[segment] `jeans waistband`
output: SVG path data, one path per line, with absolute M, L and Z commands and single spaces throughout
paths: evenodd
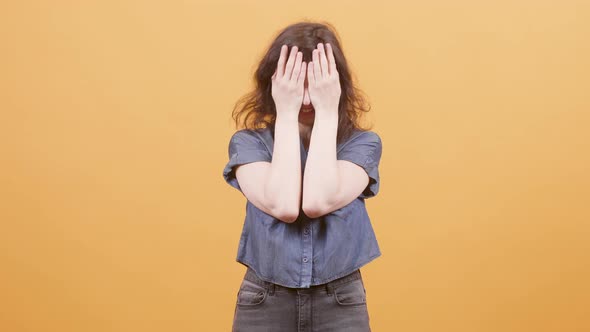
M 317 285 L 312 285 L 308 288 L 295 288 L 287 287 L 270 282 L 260 279 L 253 269 L 248 266 L 244 278 L 268 289 L 270 292 L 272 294 L 276 288 L 288 289 L 293 290 L 309 290 L 311 291 L 323 288 L 331 295 L 333 289 L 338 286 L 355 280 L 362 279 L 360 269 L 358 269 L 349 274 L 326 283 Z

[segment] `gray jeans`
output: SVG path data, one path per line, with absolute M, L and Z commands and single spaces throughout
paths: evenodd
M 289 288 L 262 280 L 248 267 L 238 291 L 232 328 L 232 332 L 312 332 L 327 331 L 350 332 L 370 332 L 369 319 L 364 284 L 359 270 L 340 278 L 324 284 L 312 286 L 308 288 Z

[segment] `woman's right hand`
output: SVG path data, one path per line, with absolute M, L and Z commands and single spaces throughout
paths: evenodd
M 275 103 L 277 115 L 280 113 L 289 114 L 297 118 L 303 101 L 304 89 L 304 84 L 306 73 L 306 63 L 302 61 L 303 52 L 298 52 L 297 46 L 293 46 L 287 60 L 288 45 L 283 45 L 280 54 L 275 72 L 271 78 L 272 84 L 271 94 Z

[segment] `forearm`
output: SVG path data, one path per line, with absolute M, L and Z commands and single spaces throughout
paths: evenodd
M 334 197 L 339 189 L 339 179 L 337 161 L 337 153 L 336 149 L 337 145 L 338 116 L 337 112 L 325 112 L 321 113 L 317 111 L 311 136 L 311 140 L 305 167 L 303 183 L 303 202 L 304 210 L 308 211 L 316 211 L 326 205 L 330 197 Z
M 301 193 L 301 167 L 299 127 L 297 114 L 293 115 L 277 112 L 275 126 L 273 155 L 269 175 L 265 184 L 265 195 L 268 200 L 272 202 L 273 209 L 295 217 L 299 214 L 299 210 Z

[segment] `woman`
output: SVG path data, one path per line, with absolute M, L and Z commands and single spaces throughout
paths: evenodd
M 345 58 L 333 27 L 328 24 L 302 22 L 288 26 L 277 36 L 259 65 L 255 75 L 256 89 L 235 105 L 234 116 L 237 124 L 241 115 L 254 127 L 235 132 L 229 143 L 229 161 L 222 172 L 225 180 L 247 198 L 245 219 L 236 260 L 248 268 L 237 293 L 233 331 L 370 331 L 365 289 L 359 268 L 381 255 L 365 206 L 364 199 L 377 195 L 379 188 L 378 167 L 382 149 L 380 137 L 374 132 L 359 127 L 357 122 L 360 114 L 369 110 L 353 84 Z

